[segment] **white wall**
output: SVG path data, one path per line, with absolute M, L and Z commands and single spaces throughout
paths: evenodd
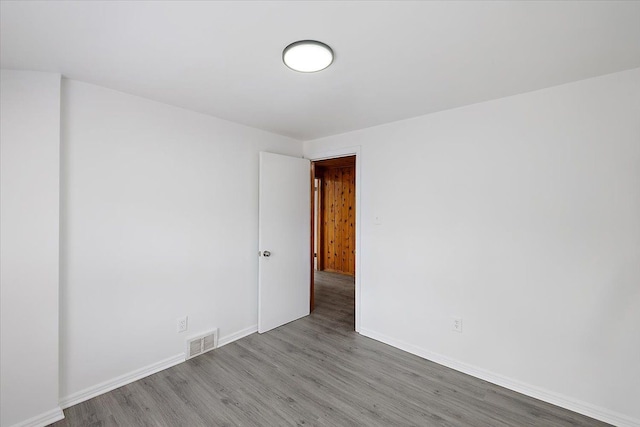
M 164 361 L 172 362 L 183 353 L 185 336 L 219 327 L 221 342 L 255 330 L 257 319 L 258 153 L 262 150 L 298 156 L 302 156 L 302 144 L 297 141 L 163 104 L 71 80 L 63 80 L 62 139 L 61 332 L 61 398 L 65 406 L 117 383 L 119 377 Z M 189 332 L 176 334 L 176 318 L 189 315 Z
M 58 338 L 59 192 L 60 116 L 60 74 L 1 70 L 0 86 L 0 302 L 1 343 L 0 358 L 0 426 L 9 426 L 25 420 L 48 423 L 60 418 L 62 414 L 58 404 Z
M 622 424 L 640 423 L 640 164 L 640 68 L 592 79 L 304 143 L 308 157 L 340 147 L 361 145 L 361 240 L 361 332 L 448 365 L 590 415 Z M 451 331 L 452 316 L 463 317 L 463 334 Z M 381 225 L 373 225 L 374 216 L 381 217 Z

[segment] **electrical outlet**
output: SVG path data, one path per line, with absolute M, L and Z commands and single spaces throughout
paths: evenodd
M 462 318 L 458 317 L 453 317 L 452 320 L 452 330 L 456 332 L 462 333 Z
M 187 331 L 188 327 L 188 316 L 184 316 L 177 319 L 177 332 L 179 333 Z

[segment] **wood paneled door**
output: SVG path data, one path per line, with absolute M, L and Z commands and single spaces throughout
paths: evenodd
M 319 204 L 317 211 L 318 216 L 317 245 L 317 269 L 355 276 L 355 191 L 355 156 L 345 157 L 314 162 L 315 178 L 319 180 L 317 200 Z

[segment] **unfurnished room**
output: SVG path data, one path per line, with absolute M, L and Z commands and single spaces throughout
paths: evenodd
M 640 427 L 640 1 L 0 1 L 0 427 L 411 426 L 438 427 Z

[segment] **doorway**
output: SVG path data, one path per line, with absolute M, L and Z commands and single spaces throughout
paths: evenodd
M 317 302 L 323 304 L 331 304 L 337 294 L 350 295 L 352 318 L 355 322 L 355 296 L 357 227 L 356 194 L 356 155 L 351 155 L 313 161 L 311 169 L 312 191 L 313 191 L 311 215 L 312 239 L 311 310 L 315 310 L 316 294 L 322 299 Z

